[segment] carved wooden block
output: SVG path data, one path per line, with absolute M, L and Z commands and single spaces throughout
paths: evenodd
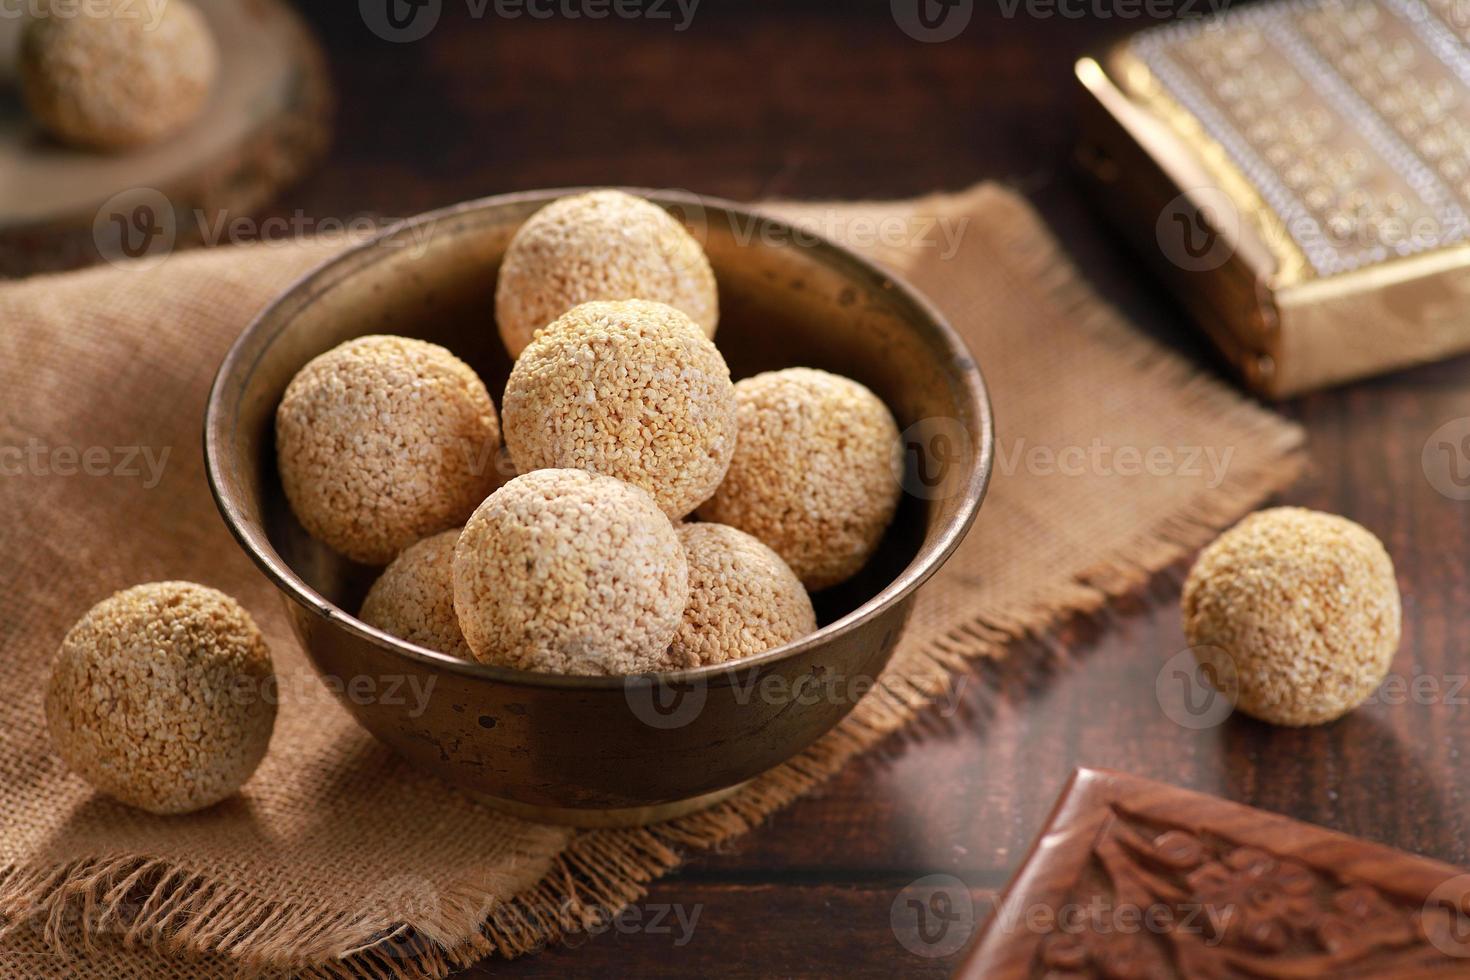
M 1319 977 L 1470 977 L 1470 873 L 1455 867 L 1227 801 L 1121 773 L 1083 769 L 1075 775 L 957 976 L 968 980 L 1094 978 L 1221 980 L 1232 978 L 1291 980 Z

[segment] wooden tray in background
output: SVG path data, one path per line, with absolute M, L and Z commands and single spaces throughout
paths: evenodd
M 206 111 L 185 131 L 161 143 L 118 155 L 71 149 L 47 137 L 26 115 L 17 91 L 15 62 L 22 19 L 0 17 L 0 277 L 84 266 L 115 252 L 120 223 L 132 218 L 134 203 L 171 205 L 170 248 L 198 244 L 211 218 L 244 216 L 261 207 L 320 158 L 329 140 L 332 94 L 324 57 L 308 29 L 282 0 L 194 0 L 210 23 L 221 52 L 221 73 Z

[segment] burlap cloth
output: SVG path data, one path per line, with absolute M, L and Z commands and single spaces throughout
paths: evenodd
M 228 345 L 259 307 L 330 250 L 316 243 L 180 253 L 151 270 L 105 268 L 0 287 L 0 404 L 3 408 L 0 551 L 7 567 L 0 612 L 7 682 L 0 686 L 0 915 L 4 929 L 2 978 L 75 973 L 198 976 L 235 970 L 432 977 L 490 954 L 522 954 L 630 901 L 691 848 L 708 848 L 748 830 L 915 716 L 971 658 L 1003 655 L 1012 644 L 1143 584 L 1291 478 L 1300 464 L 1301 433 L 1130 329 L 1086 290 L 1030 209 L 1013 194 L 986 185 L 962 194 L 885 204 L 774 206 L 874 252 L 934 299 L 967 338 L 991 385 L 1001 439 L 994 482 L 974 532 L 926 590 L 883 683 L 821 742 L 713 810 L 647 829 L 579 832 L 507 819 L 409 767 L 371 739 L 321 692 L 288 629 L 280 599 L 228 536 L 207 491 L 200 453 L 201 416 L 211 376 Z M 135 582 L 192 578 L 236 595 L 264 626 L 287 682 L 271 753 L 240 796 L 195 816 L 156 818 L 94 795 L 49 752 L 41 705 L 46 668 L 67 627 L 98 599 Z M 958 231 L 959 251 L 950 255 L 943 230 Z

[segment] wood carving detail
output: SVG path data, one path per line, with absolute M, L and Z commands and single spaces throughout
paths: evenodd
M 1031 926 L 1043 932 L 1032 973 L 1042 977 L 1135 980 L 1158 978 L 1291 980 L 1323 976 L 1470 976 L 1470 936 L 1464 935 L 1464 911 L 1442 903 L 1412 902 L 1364 882 L 1343 880 L 1330 868 L 1313 866 L 1204 831 L 1143 821 L 1115 806 L 1093 844 L 1088 863 L 1064 902 Z

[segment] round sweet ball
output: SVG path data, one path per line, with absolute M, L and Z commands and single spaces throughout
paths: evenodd
M 1316 725 L 1337 719 L 1363 702 L 1386 676 L 1400 640 L 1401 603 L 1391 559 L 1378 539 L 1360 525 L 1341 517 L 1298 508 L 1276 508 L 1247 517 L 1203 551 L 1186 580 L 1182 600 L 1185 634 L 1200 661 L 1214 669 L 1214 677 L 1234 678 L 1237 708 L 1263 721 L 1290 726 Z
M 453 562 L 454 605 L 468 645 L 480 662 L 543 673 L 616 675 L 656 670 L 678 627 L 689 596 L 687 561 L 672 524 L 645 491 L 613 478 L 571 469 L 543 469 L 517 477 L 490 496 L 469 520 L 456 545 Z
M 347 342 L 311 360 L 290 382 L 276 414 L 277 457 L 284 490 L 295 515 L 310 534 L 357 562 L 381 565 L 427 535 L 460 525 L 497 484 L 496 452 L 501 441 L 497 413 L 484 384 L 469 367 L 441 346 L 395 336 L 367 336 Z
M 537 331 L 576 306 L 589 301 L 639 298 L 663 302 L 683 311 L 712 338 L 719 318 L 715 277 L 700 244 L 680 223 L 657 205 L 620 191 L 602 190 L 559 199 L 534 214 L 515 234 L 504 257 L 497 282 L 496 315 L 501 336 L 512 357 L 520 355 Z
M 702 519 L 732 526 L 758 537 L 786 561 L 808 589 L 816 590 L 839 584 L 858 572 L 871 556 L 895 513 L 901 487 L 894 474 L 901 459 L 899 435 L 892 413 L 872 391 L 855 381 L 816 369 L 794 368 L 755 375 L 735 385 L 740 439 L 724 481 L 697 513 Z
M 731 527 L 713 523 L 683 524 L 676 530 L 688 561 L 690 597 L 680 626 L 669 649 L 668 669 L 684 669 L 723 663 L 759 654 L 814 632 L 817 626 L 813 605 L 803 585 L 779 555 L 752 536 Z
M 118 150 L 149 144 L 173 134 L 194 120 L 205 106 L 219 70 L 218 48 L 203 15 L 189 0 L 168 0 L 155 12 L 124 0 L 102 0 L 102 6 L 87 5 L 64 12 L 59 8 L 43 12 L 27 24 L 21 38 L 18 69 L 24 100 L 35 121 L 59 140 L 84 148 Z
M 680 519 L 715 492 L 737 447 L 736 393 L 724 360 L 714 345 L 683 313 L 665 304 L 636 300 L 585 303 L 566 313 L 538 335 L 513 366 L 503 400 L 506 441 L 518 472 L 557 467 L 583 469 L 624 480 L 648 491 L 671 519 Z
M 199 810 L 232 795 L 252 775 L 268 748 L 276 715 L 271 657 L 258 626 L 232 598 L 216 590 L 188 582 L 163 582 L 136 586 L 117 593 L 93 607 L 64 637 L 45 695 L 45 712 L 52 743 L 67 765 L 99 791 L 153 813 L 170 814 Z
M 453 605 L 453 554 L 461 530 L 456 528 L 429 537 L 407 548 L 389 564 L 370 589 L 362 605 L 360 617 L 366 623 L 411 643 L 467 660 L 473 659 L 460 627 Z

